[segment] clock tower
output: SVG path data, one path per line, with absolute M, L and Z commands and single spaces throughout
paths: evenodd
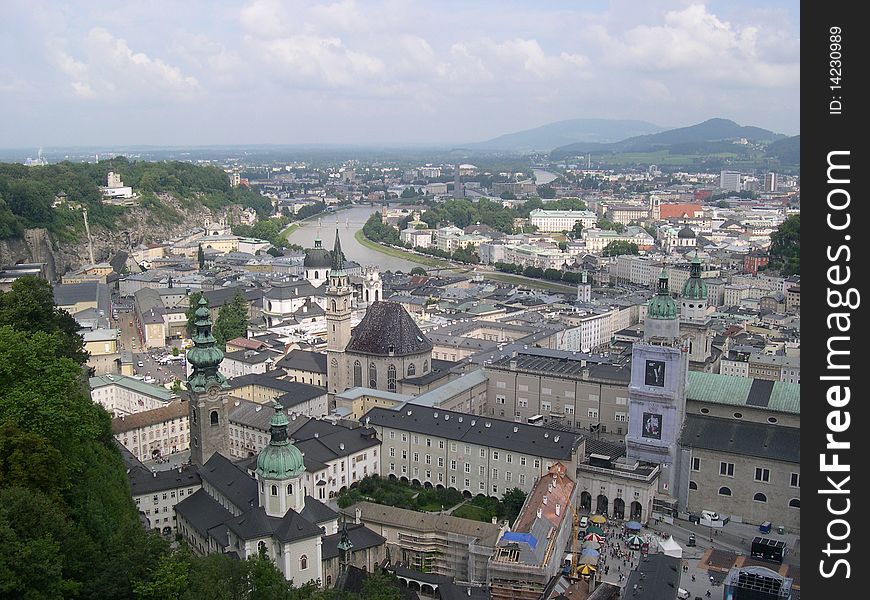
M 673 496 L 675 492 L 679 440 L 685 417 L 686 391 L 689 358 L 687 345 L 679 336 L 679 319 L 676 303 L 668 291 L 668 278 L 663 270 L 659 283 L 658 293 L 648 304 L 645 326 L 644 342 L 634 343 L 632 350 L 631 382 L 629 388 L 629 426 L 625 441 L 627 458 L 659 464 L 661 468 L 658 491 L 660 495 Z
M 216 452 L 227 456 L 229 439 L 228 404 L 227 392 L 230 386 L 225 378 L 219 371 L 219 366 L 223 358 L 223 352 L 217 345 L 211 331 L 212 325 L 207 301 L 202 297 L 195 313 L 195 324 L 196 330 L 193 336 L 194 347 L 187 352 L 187 360 L 192 364 L 192 370 L 187 382 L 189 409 L 189 419 L 191 463 L 202 466 Z
M 327 379 L 328 391 L 333 394 L 342 392 L 349 387 L 349 372 L 344 353 L 350 340 L 351 332 L 350 322 L 352 307 L 353 288 L 350 283 L 349 276 L 344 267 L 344 257 L 341 248 L 338 230 L 336 230 L 335 244 L 332 253 L 332 263 L 328 278 L 328 286 L 326 291 L 327 353 Z

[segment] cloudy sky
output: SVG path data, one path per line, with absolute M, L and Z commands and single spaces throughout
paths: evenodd
M 0 37 L 0 147 L 132 144 L 455 143 L 475 141 L 568 118 L 632 118 L 667 126 L 685 126 L 715 116 L 788 134 L 799 134 L 799 7 L 790 0 L 691 1 L 671 0 L 552 1 L 350 0 L 303 2 L 288 0 L 154 0 L 131 2 L 5 0 Z

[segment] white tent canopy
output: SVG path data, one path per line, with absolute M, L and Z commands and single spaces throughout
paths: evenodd
M 660 540 L 659 543 L 662 553 L 666 555 L 678 558 L 682 558 L 682 547 L 675 540 L 672 535 L 666 540 Z

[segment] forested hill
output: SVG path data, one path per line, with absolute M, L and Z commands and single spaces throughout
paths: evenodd
M 112 171 L 120 174 L 124 185 L 131 186 L 140 196 L 140 207 L 169 222 L 181 220 L 178 211 L 162 202 L 156 194 L 169 193 L 181 201 L 184 208 L 193 208 L 198 205 L 216 210 L 234 204 L 254 208 L 263 218 L 272 211 L 269 200 L 246 188 L 232 188 L 225 172 L 217 167 L 195 165 L 183 162 L 130 162 L 122 156 L 96 163 L 78 163 L 64 162 L 43 166 L 30 166 L 0 162 L 0 239 L 19 238 L 27 228 L 46 228 L 59 241 L 70 241 L 82 238 L 84 225 L 79 206 L 87 207 L 90 226 L 115 231 L 129 209 L 103 203 L 99 187 L 106 184 L 107 172 Z M 67 202 L 52 209 L 56 197 L 65 193 Z

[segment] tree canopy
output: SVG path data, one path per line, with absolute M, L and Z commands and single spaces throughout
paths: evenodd
M 771 235 L 771 243 L 769 251 L 769 261 L 768 268 L 776 270 L 785 276 L 800 274 L 800 215 L 796 214 L 788 217 Z
M 630 254 L 635 255 L 639 254 L 639 249 L 636 243 L 619 240 L 608 243 L 603 250 L 602 255 L 609 257 Z
M 224 347 L 227 341 L 231 340 L 238 337 L 247 337 L 247 330 L 249 322 L 248 315 L 248 303 L 241 291 L 237 290 L 231 302 L 224 305 L 218 310 L 218 316 L 214 324 L 213 332 L 216 342 L 219 346 Z

